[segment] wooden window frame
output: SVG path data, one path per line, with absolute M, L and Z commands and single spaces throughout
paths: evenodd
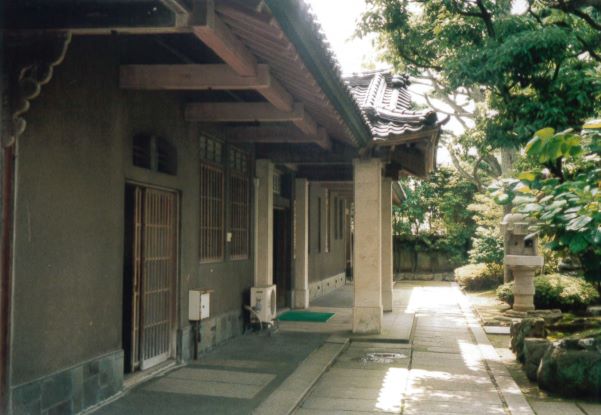
M 225 210 L 226 190 L 225 186 L 226 170 L 223 164 L 224 143 L 219 140 L 204 136 L 200 138 L 207 141 L 212 141 L 214 145 L 220 145 L 219 159 L 212 157 L 207 160 L 203 158 L 203 153 L 200 154 L 199 182 L 199 262 L 203 264 L 223 262 L 225 259 L 225 231 L 226 227 L 225 218 Z M 214 238 L 218 241 L 213 242 Z M 215 238 L 216 234 L 219 238 Z
M 233 234 L 229 246 L 229 260 L 248 260 L 250 257 L 250 179 L 248 174 L 249 168 L 249 157 L 247 153 L 235 147 L 230 147 L 228 154 L 230 158 L 229 183 L 229 194 L 230 212 L 229 231 Z M 245 158 L 240 166 L 237 166 L 240 156 Z M 239 247 L 243 248 L 241 252 L 234 251 Z M 237 161 L 232 161 L 233 157 Z M 243 235 L 239 238 L 236 236 Z
M 339 229 L 338 231 L 339 239 L 342 240 L 344 239 L 345 211 L 345 203 L 344 199 L 340 198 L 338 200 L 339 205 L 338 210 L 338 225 Z
M 324 245 L 325 249 L 325 253 L 330 253 L 331 251 L 331 202 L 330 204 L 331 195 L 328 189 L 325 189 L 324 205 L 325 211 L 325 232 L 324 236 L 325 238 Z
M 321 242 L 322 238 L 322 214 L 321 210 L 322 206 L 322 198 L 318 196 L 317 201 L 317 253 L 321 253 L 322 251 L 322 246 Z
M 335 196 L 334 199 L 334 240 L 339 240 L 339 234 L 338 219 L 339 209 L 338 211 L 339 202 L 339 198 Z

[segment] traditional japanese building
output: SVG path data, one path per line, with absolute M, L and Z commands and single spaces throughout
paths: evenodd
M 391 183 L 401 174 L 424 175 L 433 168 L 440 127 L 433 112 L 412 111 L 405 78 L 378 72 L 344 79 L 314 19 L 301 0 L 135 0 L 80 1 L 32 0 L 6 2 L 2 59 L 2 263 L 0 307 L 0 382 L 4 413 L 77 413 L 116 394 L 138 374 L 173 361 L 188 362 L 195 347 L 206 350 L 243 333 L 252 287 L 275 287 L 277 307 L 306 308 L 311 300 L 340 286 L 352 270 L 356 289 L 353 331 L 372 332 L 380 330 L 383 310 L 391 309 L 392 266 L 390 213 L 393 194 Z M 196 344 L 188 312 L 189 290 L 210 290 L 210 317 L 200 323 L 200 344 Z M 351 204 L 354 208 L 354 243 L 351 233 Z

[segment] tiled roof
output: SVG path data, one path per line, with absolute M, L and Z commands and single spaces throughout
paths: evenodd
M 411 98 L 408 88 L 410 81 L 407 75 L 394 75 L 390 72 L 379 71 L 348 76 L 345 80 L 350 88 L 357 103 L 365 115 L 375 140 L 400 136 L 404 134 L 430 130 L 439 126 L 436 113 L 429 109 L 416 111 L 411 109 Z

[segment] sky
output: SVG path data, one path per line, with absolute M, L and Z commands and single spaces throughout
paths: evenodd
M 363 70 L 362 63 L 372 60 L 376 60 L 377 54 L 371 43 L 371 39 L 359 39 L 353 38 L 357 22 L 366 7 L 364 0 L 306 0 L 311 6 L 321 24 L 328 39 L 345 73 L 359 72 Z

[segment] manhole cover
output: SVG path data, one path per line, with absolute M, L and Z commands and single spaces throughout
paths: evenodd
M 360 360 L 365 363 L 394 363 L 395 361 L 407 358 L 407 356 L 403 354 L 399 353 L 381 352 L 371 352 L 365 354 Z

